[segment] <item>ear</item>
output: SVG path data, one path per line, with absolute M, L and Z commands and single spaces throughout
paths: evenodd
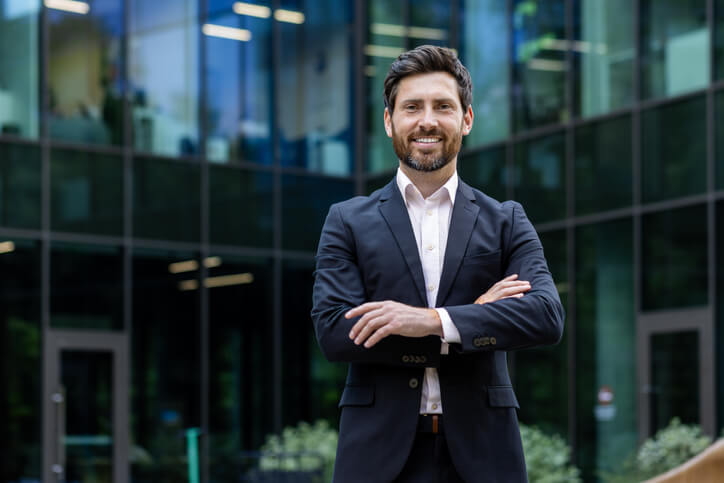
M 388 108 L 386 106 L 384 113 L 384 123 L 385 129 L 387 136 L 391 138 L 392 136 L 392 124 L 391 115 Z
M 463 120 L 463 135 L 468 135 L 472 129 L 473 123 L 473 119 L 474 117 L 472 107 L 473 106 L 469 105 L 467 111 L 464 115 Z

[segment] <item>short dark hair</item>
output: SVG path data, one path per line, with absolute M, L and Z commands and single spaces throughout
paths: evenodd
M 452 75 L 457 81 L 459 97 L 463 110 L 472 104 L 472 81 L 468 70 L 460 61 L 453 49 L 429 45 L 423 45 L 411 50 L 400 54 L 390 67 L 384 82 L 384 100 L 385 106 L 391 113 L 394 108 L 399 82 L 404 78 L 411 75 L 436 72 L 446 72 Z

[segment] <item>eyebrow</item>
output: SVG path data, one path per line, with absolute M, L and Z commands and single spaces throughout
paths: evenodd
M 402 103 L 417 103 L 424 102 L 424 99 L 417 98 L 414 98 L 410 99 L 405 99 L 398 102 Z M 440 103 L 446 102 L 455 104 L 455 100 L 451 98 L 436 98 L 438 99 L 433 99 L 433 102 Z

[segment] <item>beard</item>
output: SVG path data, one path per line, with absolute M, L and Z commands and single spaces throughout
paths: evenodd
M 449 139 L 439 131 L 433 130 L 429 132 L 420 132 L 412 134 L 405 140 L 402 136 L 397 134 L 393 123 L 392 127 L 393 149 L 398 158 L 407 166 L 415 170 L 425 172 L 432 172 L 441 169 L 452 161 L 457 155 L 460 150 L 462 142 L 462 127 L 454 133 L 453 138 Z M 442 148 L 426 153 L 419 153 L 413 156 L 411 145 L 413 139 L 420 137 L 440 137 L 442 144 Z

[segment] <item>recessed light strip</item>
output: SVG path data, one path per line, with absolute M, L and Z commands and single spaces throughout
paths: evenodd
M 85 2 L 74 0 L 45 0 L 44 4 L 47 8 L 81 14 L 85 15 L 89 13 L 90 9 L 90 5 Z
M 0 254 L 9 253 L 14 251 L 15 250 L 15 246 L 14 242 L 10 241 L 6 241 L 1 243 L 0 244 Z
M 261 18 L 269 18 L 271 15 L 271 9 L 266 6 L 253 4 L 242 2 L 235 2 L 232 7 L 232 9 L 236 14 L 243 15 L 251 16 Z
M 252 39 L 252 34 L 249 30 L 212 24 L 206 24 L 202 25 L 202 31 L 205 35 L 210 36 L 234 40 L 246 42 Z

